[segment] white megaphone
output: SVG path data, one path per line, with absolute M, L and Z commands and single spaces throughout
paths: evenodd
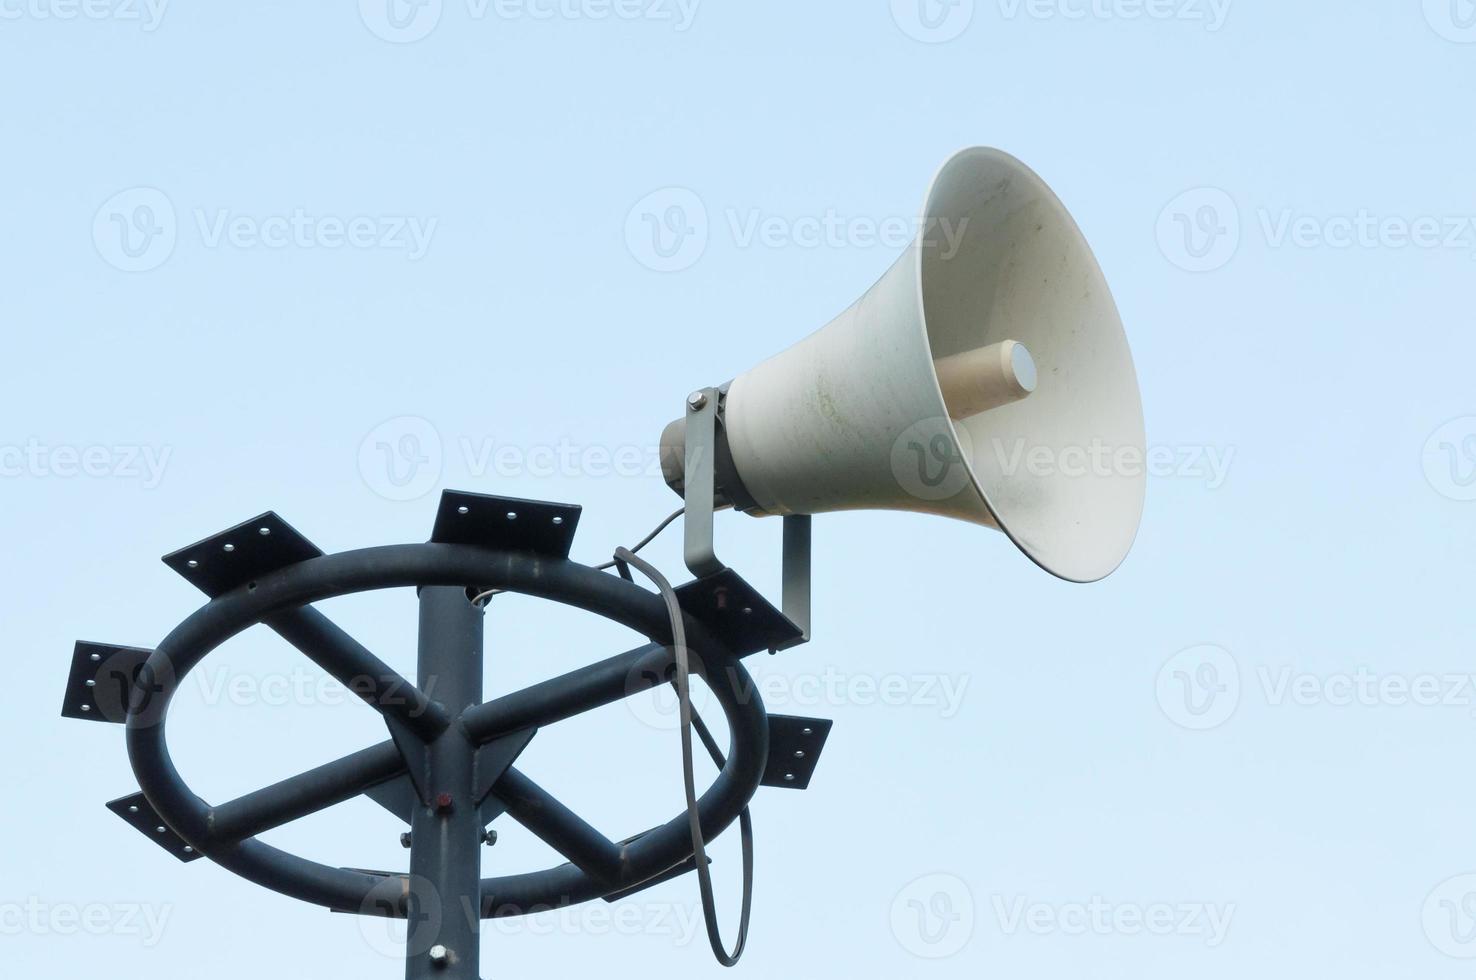
M 918 237 L 876 285 L 828 325 L 720 388 L 715 489 L 718 501 L 756 515 L 808 515 L 841 510 L 882 509 L 926 512 L 1000 529 L 1040 567 L 1066 580 L 1096 582 L 1117 568 L 1133 544 L 1145 501 L 1144 419 L 1133 363 L 1116 306 L 1087 242 L 1061 202 L 1033 171 L 1001 150 L 974 148 L 959 152 L 944 165 L 928 191 Z M 663 475 L 678 493 L 685 493 L 685 420 L 677 420 L 662 434 Z

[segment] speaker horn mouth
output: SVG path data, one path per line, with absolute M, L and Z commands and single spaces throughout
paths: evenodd
M 1119 313 L 1092 249 L 1063 204 L 1040 177 L 1015 157 L 995 149 L 972 147 L 945 162 L 926 195 L 923 231 L 915 250 L 921 320 L 929 354 L 937 367 L 938 394 L 967 466 L 971 483 L 992 522 L 1043 569 L 1069 581 L 1090 582 L 1104 578 L 1119 566 L 1131 548 L 1141 520 L 1145 491 L 1145 436 L 1138 382 Z M 1009 371 L 1029 393 L 974 412 L 962 404 L 945 368 L 955 358 L 1010 345 L 1022 355 Z

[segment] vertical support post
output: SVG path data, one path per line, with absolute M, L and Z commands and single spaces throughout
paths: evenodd
M 802 630 L 802 635 L 788 646 L 803 644 L 810 639 L 811 623 L 811 584 L 812 518 L 807 515 L 785 515 L 783 522 L 782 593 L 782 612 Z
M 429 800 L 414 809 L 411 825 L 411 855 L 406 978 L 410 980 L 479 980 L 481 822 L 474 787 L 476 748 L 458 720 L 428 744 L 427 784 Z M 483 681 L 483 609 L 473 606 L 465 588 L 437 586 L 420 589 L 418 687 L 442 704 L 453 719 L 481 700 Z

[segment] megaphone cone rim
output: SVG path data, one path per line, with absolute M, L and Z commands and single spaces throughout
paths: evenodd
M 1072 232 L 1080 252 L 1091 264 L 1098 278 L 1105 282 L 1105 276 L 1087 239 L 1068 209 L 1043 178 L 1020 159 L 1001 149 L 983 146 L 971 146 L 959 150 L 947 158 L 934 174 L 924 198 L 919 226 L 926 231 L 934 215 L 934 202 L 941 184 L 949 171 L 961 162 L 974 157 L 987 158 L 1030 182 L 1041 198 L 1052 210 L 1061 228 Z M 965 457 L 963 461 L 972 487 L 998 529 L 1038 567 L 1061 580 L 1076 584 L 1091 584 L 1105 579 L 1122 566 L 1140 533 L 1145 494 L 1141 495 L 1132 533 L 1122 551 L 1110 568 L 1089 576 L 1077 576 L 1057 567 L 1015 532 L 987 493 L 970 460 Z M 925 251 L 914 243 L 913 270 L 923 343 L 929 357 L 933 357 L 932 339 L 929 334 L 924 286 Z M 957 424 L 944 410 L 941 416 L 946 419 L 956 442 L 961 445 L 966 441 Z M 943 392 L 935 373 L 932 383 L 938 406 L 946 406 Z M 1109 288 L 1105 296 L 1119 325 L 1122 318 Z M 1135 366 L 1130 364 L 1134 389 L 1140 393 Z M 1147 441 L 1144 432 L 1139 438 L 1140 445 Z

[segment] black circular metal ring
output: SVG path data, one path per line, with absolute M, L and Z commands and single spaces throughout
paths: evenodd
M 385 907 L 385 878 L 312 862 L 256 840 L 222 841 L 212 835 L 211 805 L 193 793 L 175 768 L 167 747 L 164 724 L 169 701 L 188 672 L 220 644 L 274 614 L 345 594 L 392 588 L 443 585 L 497 588 L 559 602 L 614 620 L 662 644 L 671 643 L 670 624 L 661 597 L 625 580 L 571 561 L 471 546 L 432 543 L 388 546 L 317 557 L 280 569 L 210 601 L 180 624 L 156 649 L 146 667 L 157 681 L 148 713 L 129 712 L 126 735 L 130 760 L 143 793 L 167 825 L 206 857 L 255 883 L 302 900 L 340 910 L 382 915 L 404 914 Z M 768 717 L 742 662 L 690 616 L 684 622 L 704 678 L 725 715 L 731 732 L 727 763 L 699 802 L 704 837 L 710 841 L 732 824 L 760 786 L 768 750 Z M 589 901 L 641 884 L 690 858 L 693 848 L 684 814 L 624 845 L 618 880 L 598 880 L 570 863 L 531 873 L 482 880 L 482 917 L 517 915 Z M 671 664 L 671 650 L 661 650 L 647 666 Z

